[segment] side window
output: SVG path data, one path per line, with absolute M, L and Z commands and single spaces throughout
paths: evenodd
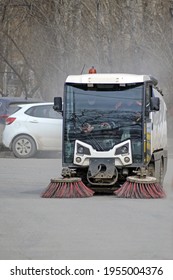
M 30 108 L 25 112 L 27 115 L 28 115 L 36 117 L 45 118 L 46 116 L 45 110 L 46 110 L 45 106 L 34 106 Z
M 146 116 L 149 116 L 150 108 L 150 100 L 152 96 L 152 85 L 151 84 L 147 84 L 146 87 L 145 103 L 146 105 Z
M 57 119 L 61 119 L 62 117 L 61 113 L 56 112 L 53 108 L 53 105 L 49 105 L 48 108 L 47 113 L 47 117 L 50 118 Z
M 53 109 L 53 105 L 43 105 L 39 106 L 34 106 L 30 108 L 25 112 L 26 114 L 34 117 L 43 118 L 50 118 L 57 119 L 61 118 L 61 115 L 54 111 Z

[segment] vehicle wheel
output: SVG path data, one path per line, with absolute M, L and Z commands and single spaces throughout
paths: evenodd
M 154 163 L 150 163 L 148 167 L 148 175 L 152 177 L 155 177 L 155 168 Z
M 26 135 L 20 135 L 15 138 L 12 143 L 12 151 L 15 157 L 22 158 L 28 158 L 33 157 L 36 152 L 37 151 L 35 142 L 30 136 Z
M 161 158 L 160 165 L 160 169 L 159 174 L 158 181 L 161 185 L 163 184 L 164 176 L 164 164 L 162 159 Z M 153 163 L 150 163 L 148 167 L 148 175 L 151 176 L 155 177 L 155 167 Z

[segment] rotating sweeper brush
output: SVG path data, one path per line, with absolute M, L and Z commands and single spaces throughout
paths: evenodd
M 127 177 L 126 182 L 117 190 L 114 193 L 117 197 L 122 198 L 163 198 L 165 197 L 165 193 L 163 190 L 162 186 L 158 183 L 156 178 L 154 177 L 147 176 L 147 173 L 145 169 L 141 168 L 137 173 L 137 175 Z
M 93 196 L 94 192 L 85 185 L 81 180 L 81 178 L 73 177 L 71 178 L 65 178 L 55 179 L 51 179 L 50 183 L 45 191 L 42 195 L 43 198 L 77 198 L 88 197 Z

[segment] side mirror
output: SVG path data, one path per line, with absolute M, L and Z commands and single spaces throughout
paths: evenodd
M 53 109 L 58 112 L 62 112 L 62 98 L 60 97 L 54 97 L 54 104 Z
M 150 104 L 150 110 L 153 111 L 159 111 L 160 109 L 160 101 L 159 97 L 151 97 Z

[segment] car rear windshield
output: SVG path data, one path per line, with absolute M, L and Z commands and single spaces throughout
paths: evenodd
M 20 107 L 17 106 L 17 104 L 8 104 L 8 107 L 4 106 L 7 104 L 1 104 L 0 111 L 0 123 L 5 124 L 5 119 L 10 115 L 18 111 L 19 109 L 20 111 Z
M 22 108 L 16 105 L 18 104 L 10 104 L 8 110 L 8 115 L 9 115 L 13 114 Z

